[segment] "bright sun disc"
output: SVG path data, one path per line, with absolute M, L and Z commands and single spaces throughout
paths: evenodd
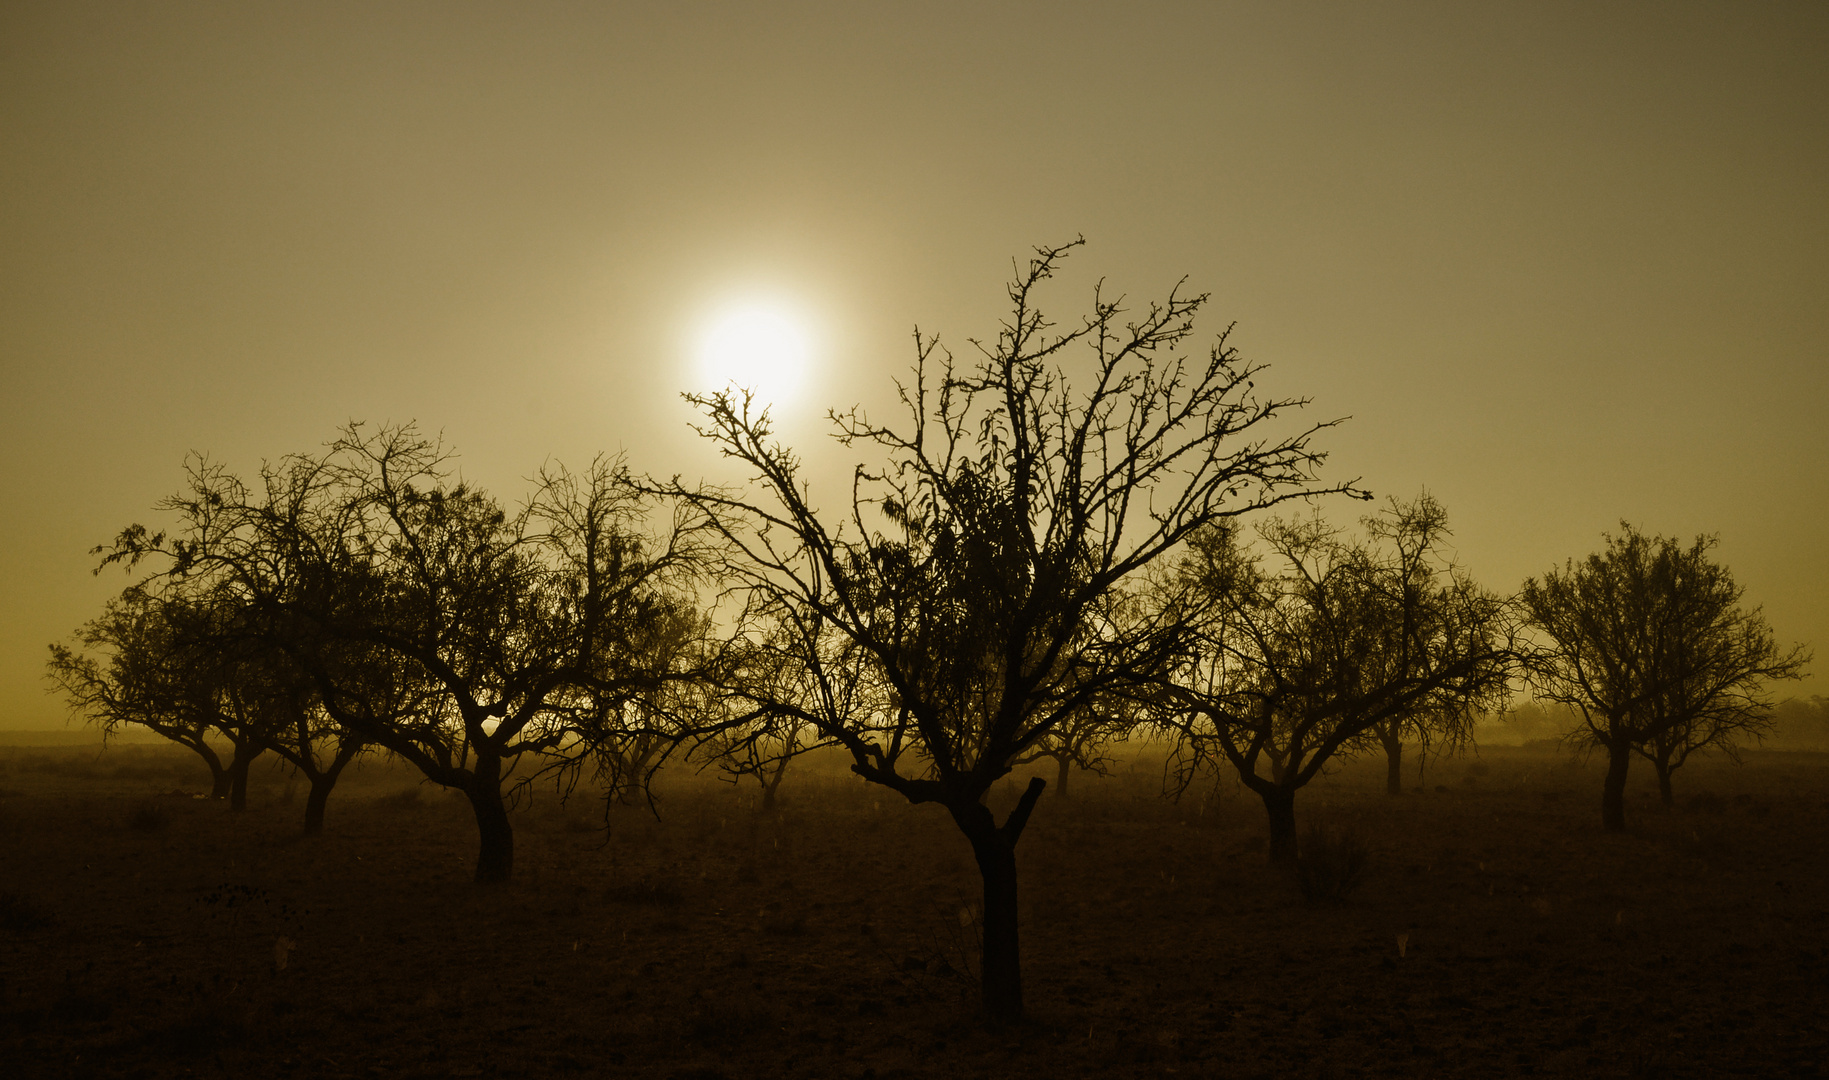
M 752 390 L 764 403 L 780 401 L 792 395 L 804 376 L 810 351 L 807 337 L 798 322 L 778 309 L 762 306 L 749 306 L 727 310 L 712 320 L 701 337 L 698 358 L 701 376 L 713 391 L 732 386 Z

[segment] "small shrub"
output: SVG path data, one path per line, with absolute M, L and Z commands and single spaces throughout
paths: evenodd
M 1762 819 L 1769 815 L 1771 809 L 1769 805 L 1747 793 L 1741 793 L 1734 798 L 1733 805 L 1738 809 L 1744 811 L 1754 817 Z
M 1717 794 L 1707 791 L 1700 791 L 1690 796 L 1685 800 L 1684 807 L 1689 813 L 1702 813 L 1714 815 L 1722 814 L 1726 809 L 1726 802 Z
M 677 883 L 666 880 L 644 881 L 614 885 L 605 890 L 604 898 L 607 902 L 637 906 L 678 907 L 683 903 L 684 895 Z
M 780 1022 L 779 1014 L 767 1001 L 754 996 L 715 997 L 702 994 L 695 1010 L 687 1017 L 685 1025 L 688 1038 L 702 1045 L 720 1046 L 745 1044 L 762 1034 L 777 1029 Z
M 94 994 L 80 991 L 67 985 L 62 993 L 51 1003 L 50 1012 L 53 1017 L 66 1023 L 97 1023 L 109 1020 L 114 1010 L 113 1002 Z
M 787 910 L 777 905 L 771 905 L 762 912 L 760 929 L 763 933 L 777 936 L 796 937 L 803 936 L 806 932 L 806 917 L 804 913 L 793 910 Z
M 14 892 L 0 893 L 0 930 L 10 934 L 19 934 L 31 932 L 49 925 L 54 920 L 51 911 L 43 904 L 30 898 Z
M 1314 825 L 1307 830 L 1298 849 L 1297 876 L 1303 899 L 1312 904 L 1342 904 L 1362 880 L 1368 857 L 1367 849 L 1355 832 L 1332 830 L 1322 825 Z
M 164 830 L 169 825 L 169 818 L 165 810 L 154 804 L 148 803 L 137 806 L 129 817 L 128 825 L 133 831 L 148 832 L 156 832 Z

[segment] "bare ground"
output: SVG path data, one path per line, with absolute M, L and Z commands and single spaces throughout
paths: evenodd
M 602 803 L 541 796 L 517 817 L 517 881 L 488 889 L 470 883 L 475 833 L 463 802 L 387 767 L 370 766 L 333 795 L 327 835 L 299 838 L 304 794 L 262 771 L 248 812 L 166 793 L 203 786 L 181 750 L 0 749 L 0 1059 L 8 1076 L 405 1076 L 876 1077 L 1819 1076 L 1829 1041 L 1822 1019 L 1829 1001 L 1829 757 L 1755 753 L 1744 768 L 1709 762 L 1680 772 L 1676 812 L 1635 789 L 1626 835 L 1599 831 L 1599 771 L 1542 750 L 1497 750 L 1431 768 L 1427 792 L 1386 797 L 1379 762 L 1350 765 L 1301 794 L 1298 816 L 1356 832 L 1369 850 L 1368 877 L 1343 905 L 1305 904 L 1291 876 L 1265 865 L 1262 808 L 1231 784 L 1169 804 L 1147 760 L 1104 780 L 1079 775 L 1068 800 L 1045 796 L 1020 846 L 1028 1024 L 987 1030 L 972 1010 L 976 877 L 967 846 L 940 809 L 909 806 L 838 772 L 806 767 L 788 781 L 781 813 L 758 814 L 752 789 L 684 779 L 663 787 L 659 822 L 644 808 L 613 807 L 606 838 Z

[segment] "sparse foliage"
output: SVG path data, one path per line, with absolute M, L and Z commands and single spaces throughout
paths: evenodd
M 46 675 L 76 713 L 98 727 L 106 740 L 120 734 L 130 725 L 143 727 L 194 751 L 211 770 L 213 798 L 230 798 L 233 809 L 245 808 L 248 769 L 264 747 L 240 692 L 234 658 L 223 651 L 219 632 L 222 613 L 181 589 L 160 596 L 134 585 L 108 603 L 102 615 L 81 627 L 75 645 L 52 644 Z M 214 737 L 228 739 L 234 751 L 226 765 L 210 741 Z
M 1337 905 L 1345 902 L 1363 880 L 1368 861 L 1368 850 L 1356 832 L 1314 824 L 1306 830 L 1296 864 L 1297 881 L 1304 900 L 1316 905 Z
M 1369 540 L 1354 539 L 1319 518 L 1272 522 L 1259 529 L 1273 569 L 1242 544 L 1231 526 L 1208 529 L 1192 539 L 1189 553 L 1161 586 L 1165 611 L 1189 606 L 1200 614 L 1202 629 L 1165 682 L 1162 720 L 1177 743 L 1177 789 L 1185 789 L 1197 773 L 1223 760 L 1263 801 L 1268 815 L 1272 861 L 1295 860 L 1298 848 L 1294 808 L 1296 792 L 1317 776 L 1335 755 L 1363 746 L 1381 725 L 1404 720 L 1424 709 L 1463 710 L 1496 698 L 1504 691 L 1512 653 L 1505 603 L 1476 585 L 1445 553 L 1446 516 L 1427 495 L 1409 503 L 1394 502 L 1364 522 Z
M 723 572 L 743 604 L 741 632 L 778 656 L 775 678 L 727 683 L 736 714 L 797 717 L 850 754 L 856 773 L 917 803 L 940 803 L 971 843 L 984 883 L 982 984 L 986 1011 L 1003 1020 L 1022 1015 L 1014 849 L 1044 784 L 1035 779 L 1002 824 L 982 801 L 993 783 L 1104 697 L 1141 683 L 1181 648 L 1184 626 L 1173 616 L 1128 618 L 1119 600 L 1127 581 L 1205 525 L 1322 489 L 1315 478 L 1317 424 L 1273 436 L 1272 424 L 1301 401 L 1257 398 L 1254 367 L 1221 340 L 1201 357 L 1183 355 L 1204 297 L 1175 293 L 1132 314 L 1097 291 L 1084 321 L 1058 332 L 1037 307 L 1040 292 L 1073 246 L 1041 250 L 1009 288 L 1012 315 L 967 368 L 918 331 L 913 381 L 900 387 L 907 427 L 880 426 L 859 411 L 833 415 L 839 445 L 877 455 L 856 467 L 852 498 L 842 513 L 821 512 L 804 485 L 800 459 L 773 439 L 767 415 L 740 393 L 690 397 L 707 417 L 701 432 L 749 473 L 747 490 L 657 485 L 697 508 L 721 529 L 734 552 Z
M 1520 598 L 1544 644 L 1533 655 L 1529 671 L 1538 696 L 1574 707 L 1583 718 L 1580 740 L 1605 750 L 1610 761 L 1602 799 L 1603 827 L 1624 830 L 1624 790 L 1634 752 L 1653 761 L 1666 805 L 1671 802 L 1670 773 L 1695 752 L 1713 747 L 1733 755 L 1741 738 L 1757 738 L 1771 723 L 1767 682 L 1801 677 L 1809 654 L 1800 646 L 1781 649 L 1759 609 L 1740 607 L 1744 591 L 1710 554 L 1717 540 L 1703 535 L 1686 548 L 1673 538 L 1647 536 L 1623 521 L 1619 535 L 1607 535 L 1605 550 L 1526 582 Z
M 687 677 L 678 667 L 691 653 L 655 648 L 691 600 L 683 591 L 700 560 L 699 533 L 677 519 L 654 537 L 642 532 L 648 506 L 613 463 L 600 460 L 582 475 L 555 467 L 542 471 L 527 506 L 511 516 L 488 494 L 451 478 L 448 452 L 409 427 L 369 430 L 353 423 L 321 454 L 291 456 L 263 468 L 253 489 L 219 467 L 193 460 L 188 491 L 164 504 L 181 522 L 171 537 L 134 526 L 124 531 L 106 558 L 133 563 L 155 553 L 170 560 L 148 587 L 185 588 L 233 596 L 246 614 L 244 637 L 284 653 L 310 678 L 322 708 L 339 726 L 407 760 L 433 781 L 466 794 L 479 828 L 478 881 L 504 880 L 511 874 L 514 844 L 504 796 L 545 770 L 575 773 L 624 716 L 620 703 Z

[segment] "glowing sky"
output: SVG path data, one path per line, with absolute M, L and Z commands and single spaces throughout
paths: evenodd
M 818 462 L 817 411 L 864 401 L 884 416 L 916 322 L 968 354 L 967 337 L 993 335 L 1012 256 L 1083 233 L 1090 241 L 1050 299 L 1060 316 L 1076 314 L 1096 277 L 1140 299 L 1162 294 L 1182 275 L 1215 298 L 1205 325 L 1272 367 L 1267 389 L 1314 397 L 1313 416 L 1352 416 L 1330 439 L 1333 475 L 1403 496 L 1427 486 L 1451 511 L 1463 559 L 1495 589 L 1592 550 L 1619 519 L 1687 537 L 1706 530 L 1785 641 L 1829 641 L 1829 5 L 1795 4 L 538 4 L 79 4 L 61 1 L 0 6 L 0 727 L 57 727 L 65 714 L 39 680 L 46 647 L 92 616 L 123 579 L 90 577 L 87 551 L 176 487 L 185 451 L 204 449 L 238 467 L 323 442 L 343 420 L 417 420 L 458 446 L 466 475 L 512 500 L 548 456 L 574 463 L 619 448 L 647 472 L 725 476 L 684 427 L 698 343 L 720 310 L 766 296 L 808 335 L 808 368 L 780 409 L 785 434 Z

